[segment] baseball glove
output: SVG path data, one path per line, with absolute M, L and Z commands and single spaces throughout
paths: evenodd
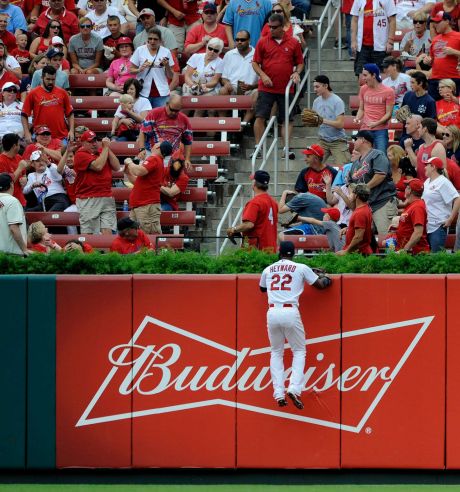
M 310 269 L 319 276 L 321 276 L 319 275 L 325 276 L 327 272 L 323 269 L 314 267 Z
M 405 123 L 412 115 L 411 111 L 408 105 L 404 105 L 396 111 L 395 116 L 396 119 L 401 123 Z
M 315 111 L 311 109 L 306 108 L 302 111 L 301 116 L 302 122 L 304 126 L 311 127 L 317 127 L 321 125 L 323 121 L 323 118 Z
M 290 211 L 285 213 L 283 217 L 283 221 L 280 221 L 280 225 L 285 228 L 287 228 L 297 221 L 298 215 L 297 213 Z

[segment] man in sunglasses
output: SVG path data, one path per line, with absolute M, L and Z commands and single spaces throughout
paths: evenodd
M 177 55 L 178 44 L 176 38 L 169 28 L 156 24 L 155 15 L 153 10 L 149 8 L 144 8 L 139 13 L 138 19 L 141 23 L 144 29 L 143 31 L 136 35 L 133 41 L 135 50 L 139 47 L 147 44 L 148 32 L 151 28 L 155 27 L 161 31 L 162 45 L 176 55 Z
M 16 98 L 19 90 L 19 86 L 12 82 L 6 82 L 2 87 L 2 101 L 0 104 L 0 138 L 7 133 L 14 133 L 18 135 L 22 138 L 23 136 L 23 130 L 21 121 L 22 103 Z
M 64 7 L 64 0 L 49 0 L 49 8 L 42 12 L 38 18 L 33 30 L 35 32 L 42 36 L 50 20 L 58 20 L 61 24 L 65 42 L 68 43 L 71 36 L 79 33 L 79 26 L 77 16 L 72 11 L 68 10 Z
M 436 3 L 428 0 L 396 0 L 396 26 L 398 30 L 407 30 L 413 28 L 413 20 L 416 15 L 425 14 L 425 15 L 430 13 L 435 4 Z
M 58 164 L 62 156 L 61 151 L 63 148 L 62 142 L 58 139 L 52 138 L 51 131 L 47 126 L 39 126 L 35 128 L 36 142 L 28 145 L 24 151 L 23 158 L 26 160 L 30 159 L 32 152 L 38 150 L 47 156 L 48 160 L 56 164 Z
M 98 35 L 92 32 L 93 24 L 89 18 L 84 17 L 79 20 L 80 33 L 72 37 L 69 44 L 69 55 L 72 65 L 71 74 L 89 74 L 102 72 L 101 65 L 104 51 L 102 38 Z

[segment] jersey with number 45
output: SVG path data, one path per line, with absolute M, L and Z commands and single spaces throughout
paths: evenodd
M 315 283 L 318 277 L 307 265 L 296 263 L 290 260 L 282 259 L 264 269 L 261 276 L 260 282 L 259 286 L 267 289 L 268 300 L 269 304 L 274 303 L 289 303 L 297 305 L 299 297 L 302 293 L 304 289 L 305 282 L 311 285 Z
M 278 211 L 278 203 L 267 193 L 262 193 L 257 195 L 247 203 L 244 209 L 242 217 L 243 222 L 248 221 L 254 223 L 254 227 L 245 234 L 250 237 L 249 244 L 262 250 L 267 249 L 271 250 L 275 252 L 277 248 L 277 233 Z

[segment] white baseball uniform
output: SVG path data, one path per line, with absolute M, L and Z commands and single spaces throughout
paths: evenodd
M 262 273 L 259 286 L 267 289 L 269 308 L 267 314 L 267 326 L 271 349 L 270 367 L 275 399 L 285 398 L 284 365 L 283 359 L 285 338 L 287 340 L 293 353 L 292 370 L 289 383 L 288 391 L 299 396 L 303 390 L 306 349 L 305 333 L 298 307 L 298 300 L 304 289 L 305 281 L 310 285 L 315 283 L 318 277 L 308 266 L 286 259 L 282 259 L 265 268 Z

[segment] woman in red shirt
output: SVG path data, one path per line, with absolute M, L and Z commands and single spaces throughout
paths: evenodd
M 29 51 L 32 56 L 43 53 L 47 53 L 51 46 L 52 37 L 59 36 L 62 40 L 64 37 L 61 24 L 59 20 L 50 20 L 47 25 L 44 31 L 43 36 L 35 38 L 32 42 L 30 46 Z
M 51 251 L 61 251 L 61 247 L 53 240 L 51 235 L 46 227 L 41 221 L 33 222 L 29 227 L 28 232 L 28 240 L 30 244 L 30 249 L 35 252 L 44 253 L 48 253 Z
M 437 119 L 439 124 L 443 126 L 456 125 L 460 125 L 460 108 L 456 94 L 456 85 L 454 81 L 450 79 L 440 79 L 438 87 L 439 93 L 442 98 L 436 102 Z

